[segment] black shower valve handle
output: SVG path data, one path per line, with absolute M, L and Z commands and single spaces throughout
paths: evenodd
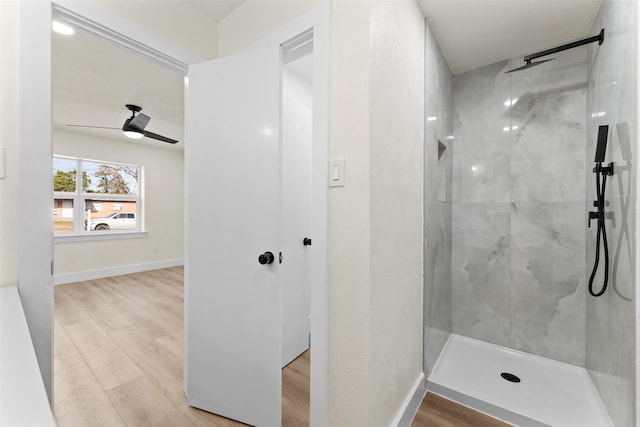
M 588 226 L 590 229 L 591 225 L 591 220 L 595 219 L 598 220 L 599 220 L 600 216 L 600 212 L 596 211 L 591 211 L 589 212 L 588 221 Z M 597 201 L 593 202 L 596 203 L 597 203 Z

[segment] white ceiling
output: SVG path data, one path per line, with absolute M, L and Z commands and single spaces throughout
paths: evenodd
M 244 0 L 101 0 L 88 0 L 97 6 L 107 11 L 163 37 L 197 54 L 206 59 L 211 59 L 217 56 L 217 22 L 239 6 Z
M 124 104 L 135 104 L 142 107 L 144 113 L 151 117 L 147 130 L 179 140 L 175 148 L 183 147 L 184 81 L 181 75 L 110 45 L 82 31 L 78 31 L 72 36 L 64 36 L 54 33 L 53 42 L 53 123 L 55 128 L 113 139 L 128 140 L 119 130 L 66 127 L 68 123 L 74 124 L 120 128 L 130 115 Z M 170 144 L 143 138 L 138 142 L 170 148 Z
M 452 73 L 457 74 L 510 58 L 521 56 L 581 38 L 588 35 L 602 0 L 418 0 L 420 5 L 430 24 Z
M 151 117 L 147 130 L 179 140 L 179 144 L 173 145 L 145 138 L 132 142 L 152 145 L 164 148 L 184 149 L 184 83 L 183 76 L 158 65 L 135 56 L 77 29 L 73 36 L 64 36 L 53 32 L 53 64 L 54 128 L 112 139 L 126 140 L 120 130 L 68 127 L 68 123 L 119 128 L 130 114 L 124 104 L 135 104 L 143 107 L 143 112 Z M 112 13 L 119 14 L 154 32 L 171 39 L 205 58 L 214 57 L 217 50 L 216 41 L 216 23 L 241 4 L 245 0 L 219 0 L 213 1 L 191 0 L 156 1 L 146 0 L 111 1 L 100 0 L 94 2 Z
M 188 4 L 199 11 L 203 13 L 216 22 L 220 21 L 223 18 L 245 1 L 246 0 L 217 0 L 213 1 L 201 0 L 183 0 Z
M 183 76 L 132 55 L 78 30 L 74 36 L 54 35 L 54 127 L 117 139 L 125 138 L 118 130 L 68 128 L 67 124 L 120 127 L 129 114 L 123 105 L 129 103 L 140 105 L 152 119 L 147 127 L 150 131 L 180 140 L 174 148 L 183 149 Z M 451 70 L 455 74 L 587 36 L 602 0 L 418 0 L 429 21 Z M 130 0 L 126 2 L 100 1 L 117 13 L 127 13 L 128 18 L 166 37 L 176 38 L 182 45 L 206 57 L 208 48 L 213 42 L 217 22 L 241 4 L 245 0 L 170 0 L 164 1 Z M 170 144 L 145 139 L 141 142 L 169 148 Z

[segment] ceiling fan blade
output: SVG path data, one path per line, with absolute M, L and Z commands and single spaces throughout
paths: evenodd
M 161 141 L 173 144 L 177 143 L 179 141 L 151 132 L 147 131 L 143 131 L 144 136 Z
M 65 126 L 72 127 L 93 128 L 102 129 L 111 129 L 120 130 L 120 128 L 112 127 L 97 126 L 85 125 L 68 124 Z
M 142 131 L 143 131 L 146 126 L 149 122 L 151 118 L 143 113 L 138 113 L 136 116 L 130 119 L 129 126 L 137 130 Z

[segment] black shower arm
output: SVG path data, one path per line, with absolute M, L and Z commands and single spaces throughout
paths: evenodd
M 524 59 L 525 62 L 529 62 L 534 59 L 553 54 L 559 52 L 577 47 L 598 41 L 598 44 L 601 45 L 604 40 L 604 29 L 602 29 L 598 35 L 587 38 L 570 43 L 546 50 L 536 53 L 525 56 Z

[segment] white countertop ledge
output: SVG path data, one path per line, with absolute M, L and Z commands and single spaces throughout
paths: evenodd
M 0 427 L 54 427 L 55 425 L 43 383 L 17 288 L 16 286 L 0 287 Z

